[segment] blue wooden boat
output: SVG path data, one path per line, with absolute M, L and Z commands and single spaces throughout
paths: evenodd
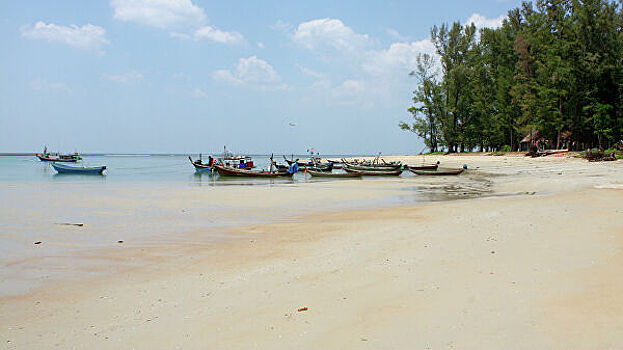
M 93 175 L 102 174 L 106 167 L 107 166 L 91 167 L 86 167 L 70 166 L 53 162 L 52 167 L 60 174 L 80 174 Z

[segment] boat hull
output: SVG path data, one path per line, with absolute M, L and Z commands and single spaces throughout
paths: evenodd
M 190 156 L 188 157 L 191 163 L 194 167 L 196 171 L 197 172 L 208 173 L 212 173 L 214 168 L 207 164 L 199 163 L 199 161 L 193 161 L 193 160 Z
M 47 157 L 41 154 L 36 154 L 37 158 L 41 161 L 56 162 L 69 162 L 73 163 L 77 162 L 80 158 L 73 158 L 75 157 L 69 158 L 49 157 Z
M 406 166 L 410 169 L 408 170 L 438 170 L 436 169 L 440 166 L 437 164 L 432 164 L 430 165 L 412 165 Z
M 249 170 L 245 170 L 228 167 L 222 166 L 223 165 L 214 164 L 214 168 L 219 175 L 224 176 L 248 177 L 265 178 L 291 177 L 294 175 L 287 172 L 268 172 L 264 171 L 262 172 Z
M 52 167 L 60 174 L 73 174 L 94 175 L 98 175 L 102 174 L 105 169 L 106 171 L 106 166 L 94 167 L 76 167 L 52 163 Z
M 360 177 L 363 175 L 359 172 L 354 171 L 352 172 L 336 173 L 311 170 L 308 169 L 307 172 L 309 174 L 313 177 L 337 178 L 355 178 Z
M 402 169 L 402 165 L 380 165 L 370 166 L 364 165 L 348 164 L 344 166 L 344 168 L 348 168 L 352 170 L 369 171 L 395 171 L 400 170 Z
M 461 174 L 464 170 L 465 169 L 457 169 L 435 170 L 415 170 L 409 169 L 411 172 L 417 175 L 432 176 L 448 176 L 457 175 Z
M 353 169 L 349 167 L 345 167 L 344 170 L 350 173 L 359 173 L 360 175 L 367 176 L 397 176 L 401 175 L 402 171 L 401 169 L 393 170 L 372 170 L 374 171 L 368 170 L 363 170 Z

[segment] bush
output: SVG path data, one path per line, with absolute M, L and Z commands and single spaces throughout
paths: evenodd
M 511 146 L 509 145 L 505 145 L 500 148 L 500 152 L 511 152 Z
M 604 154 L 609 155 L 613 152 L 615 153 L 615 157 L 618 159 L 623 159 L 623 151 L 621 151 L 615 148 L 610 148 L 606 150 L 605 149 Z

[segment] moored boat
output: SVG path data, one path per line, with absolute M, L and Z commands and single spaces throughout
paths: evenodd
M 319 165 L 320 163 L 320 159 L 318 158 L 311 158 L 308 160 L 293 159 L 289 159 L 284 156 L 283 155 L 283 159 L 288 163 L 286 164 L 291 165 L 295 163 L 300 167 L 315 167 Z
M 76 162 L 82 159 L 78 153 L 62 155 L 58 153 L 48 153 L 47 146 L 45 146 L 43 152 L 44 153 L 37 153 L 36 156 L 40 161 L 63 162 Z
M 253 167 L 253 163 L 251 157 L 242 155 L 235 155 L 229 151 L 227 150 L 226 146 L 224 146 L 223 151 L 223 155 L 221 159 L 226 162 L 237 162 L 235 163 L 242 162 L 246 164 L 246 163 L 251 162 L 251 166 L 248 167 Z
M 77 155 L 60 155 L 54 156 L 50 154 L 36 154 L 36 156 L 39 160 L 43 161 L 58 162 L 76 162 L 82 158 Z
M 464 170 L 463 168 L 459 169 L 445 169 L 439 170 L 441 169 L 431 170 L 416 170 L 408 169 L 415 174 L 419 175 L 432 176 L 444 176 L 457 175 L 461 174 Z
M 213 167 L 220 175 L 225 176 L 253 177 L 271 178 L 282 177 L 292 177 L 295 172 L 283 171 L 263 171 L 245 170 L 226 166 L 219 164 L 214 164 Z
M 437 164 L 425 165 L 416 165 L 418 166 L 407 165 L 407 168 L 410 170 L 435 170 L 438 168 L 439 162 L 435 163 Z
M 364 176 L 397 176 L 401 175 L 402 171 L 402 169 L 401 168 L 392 170 L 362 170 L 354 169 L 348 166 L 344 168 L 345 171 L 351 173 L 358 173 Z
M 196 172 L 209 172 L 213 170 L 212 164 L 214 160 L 210 155 L 207 163 L 203 163 L 203 162 L 200 155 L 200 160 L 193 161 L 192 157 L 188 156 L 190 157 L 188 157 L 191 163 L 195 168 Z
M 348 164 L 343 168 L 346 169 L 365 171 L 391 171 L 402 170 L 403 165 L 381 165 L 383 166 L 377 165 L 355 165 Z
M 313 177 L 317 177 L 338 178 L 353 178 L 360 177 L 362 176 L 361 172 L 354 171 L 352 172 L 342 172 L 338 173 L 319 171 L 308 169 L 307 172 L 309 174 Z
M 58 173 L 69 174 L 97 175 L 102 174 L 105 169 L 106 171 L 106 166 L 91 167 L 67 166 L 69 165 L 57 164 L 55 161 L 52 166 Z

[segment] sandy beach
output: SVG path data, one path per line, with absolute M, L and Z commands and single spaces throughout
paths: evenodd
M 41 250 L 72 244 L 70 240 L 56 243 L 52 234 L 27 257 L 14 259 L 12 269 L 28 274 L 51 259 L 59 270 L 68 269 L 80 272 L 69 276 L 45 272 L 52 277 L 28 290 L 0 297 L 0 349 L 604 349 L 623 350 L 623 161 L 595 163 L 563 155 L 532 159 L 514 155 L 498 156 L 470 155 L 466 156 L 420 156 L 384 157 L 413 164 L 440 162 L 442 167 L 470 166 L 466 173 L 449 179 L 415 177 L 321 182 L 289 186 L 222 186 L 208 190 L 163 188 L 156 193 L 126 189 L 131 194 L 88 206 L 93 224 L 80 231 L 105 237 L 96 248 L 79 254 L 66 267 L 55 254 L 40 256 Z M 122 225 L 130 220 L 138 222 L 151 206 L 156 206 L 159 222 L 138 224 L 135 230 L 163 231 L 160 239 L 141 240 Z M 20 213 L 4 201 L 2 217 L 16 227 L 28 224 L 37 209 Z M 58 205 L 63 209 L 87 205 L 80 192 L 72 192 Z M 53 211 L 45 221 L 28 229 L 75 230 L 53 224 L 60 219 Z M 4 187 L 1 193 L 17 198 L 33 188 L 26 186 Z M 216 214 L 220 224 L 204 228 L 208 216 Z M 46 191 L 30 193 L 45 202 Z M 243 199 L 245 208 L 230 209 Z M 412 200 L 414 191 L 426 200 Z M 124 208 L 135 208 L 127 217 Z

